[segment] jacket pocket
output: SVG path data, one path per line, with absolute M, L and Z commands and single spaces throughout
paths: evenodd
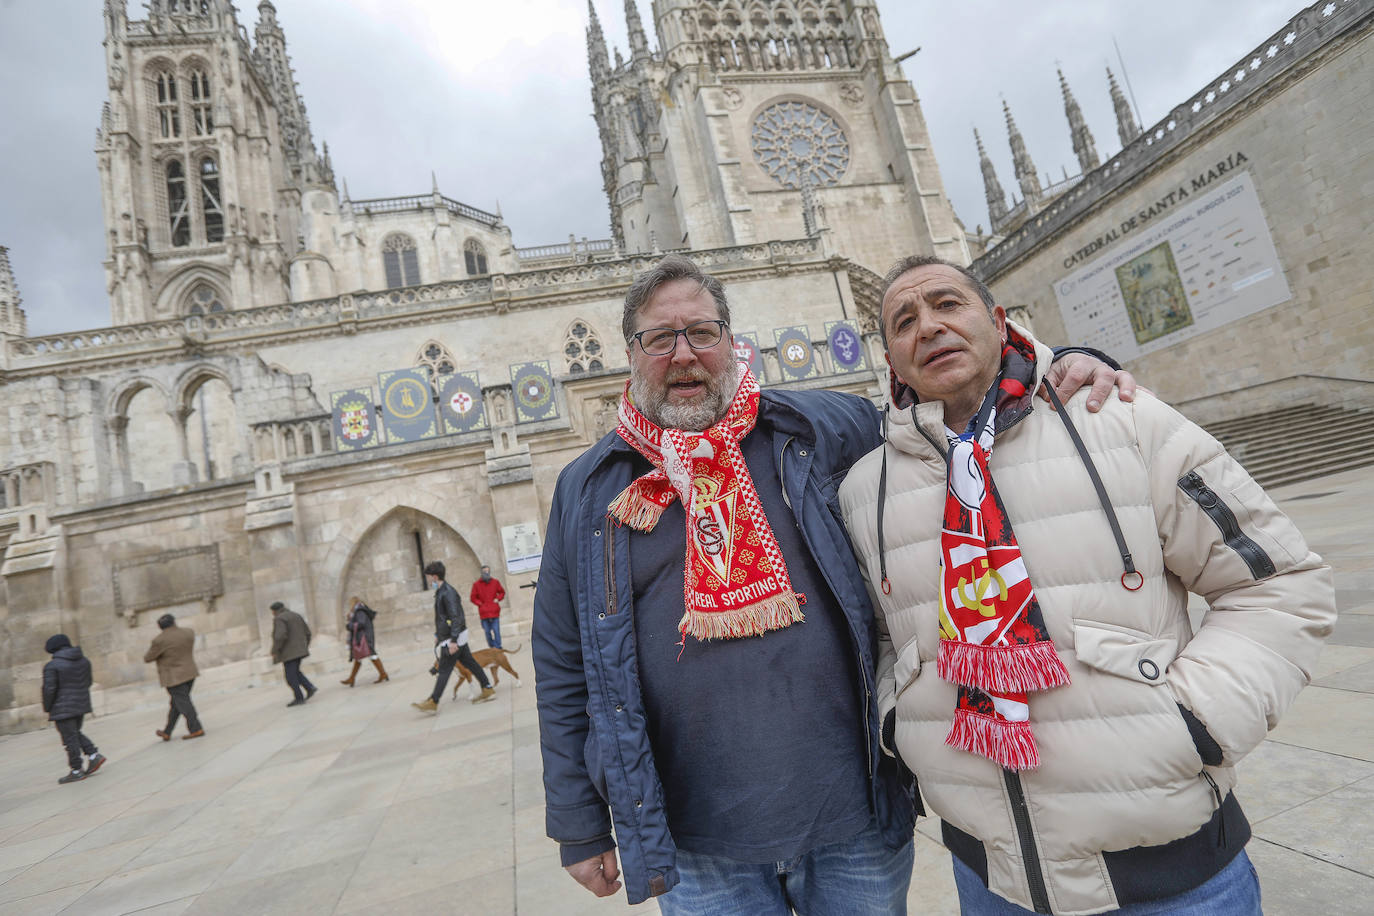
M 603 801 L 609 804 L 609 797 L 605 767 L 601 760 L 600 745 L 593 726 L 588 732 L 584 745 L 584 758 L 589 778 L 593 786 Z
M 903 692 L 916 680 L 922 668 L 922 663 L 917 636 L 912 636 L 898 649 L 894 670 L 894 676 L 896 688 L 895 696 L 899 699 Z
M 1156 638 L 1144 632 L 1109 624 L 1074 620 L 1075 655 L 1080 662 L 1097 670 L 1153 686 L 1164 685 L 1166 669 L 1178 654 L 1178 641 L 1173 638 Z

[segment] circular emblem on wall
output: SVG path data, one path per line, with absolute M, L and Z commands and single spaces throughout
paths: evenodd
M 808 362 L 809 354 L 806 347 L 796 341 L 786 344 L 782 354 L 784 362 L 790 367 L 795 368 L 800 368 L 805 366 Z
M 726 107 L 732 110 L 737 110 L 743 105 L 743 96 L 739 89 L 727 86 L 722 89 L 722 96 Z
M 757 349 L 751 340 L 747 338 L 735 337 L 733 343 L 734 354 L 737 360 L 751 366 L 758 360 L 759 356 Z
M 461 416 L 467 415 L 472 409 L 475 403 L 473 398 L 467 391 L 459 390 L 451 396 L 449 403 L 451 409 L 457 414 Z
M 755 159 L 767 174 L 783 187 L 799 189 L 807 179 L 815 186 L 835 185 L 849 166 L 850 154 L 847 137 L 832 117 L 811 104 L 794 101 L 773 104 L 758 115 L 751 129 L 751 145 Z
M 546 380 L 534 372 L 521 377 L 516 386 L 516 395 L 522 405 L 532 411 L 539 411 L 549 403 L 551 395 L 551 390 Z
M 838 93 L 841 99 L 847 104 L 854 107 L 860 106 L 864 99 L 864 94 L 862 88 L 856 84 L 852 83 L 844 83 L 839 88 Z
M 409 420 L 418 417 L 430 404 L 430 393 L 427 387 L 413 378 L 403 377 L 395 380 L 388 385 L 385 392 L 384 403 L 389 413 L 402 420 Z

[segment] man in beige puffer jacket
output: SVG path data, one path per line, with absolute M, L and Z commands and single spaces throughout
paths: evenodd
M 885 747 L 914 771 L 929 807 L 941 817 L 964 914 L 1141 912 L 1259 914 L 1259 883 L 1242 849 L 1251 832 L 1233 793 L 1236 763 L 1265 737 L 1305 684 L 1336 616 L 1330 570 L 1240 465 L 1210 435 L 1146 393 L 1128 405 L 1112 397 L 1093 415 L 1080 394 L 1057 412 L 1033 402 L 1051 352 L 1009 321 L 983 285 L 962 268 L 924 256 L 899 263 L 887 277 L 880 324 L 894 376 L 886 444 L 857 462 L 839 491 L 842 511 L 874 600 L 880 639 L 878 683 Z M 955 620 L 997 619 L 1012 605 L 1048 651 L 1048 682 L 1018 694 L 942 678 L 942 643 L 988 641 L 988 651 L 1020 651 L 976 623 L 964 630 Z M 996 722 L 1031 743 L 1031 762 L 1004 764 L 956 745 L 956 708 L 979 728 Z M 971 530 L 992 545 L 1002 516 L 1010 525 L 1014 563 L 973 565 L 962 581 L 949 520 L 976 518 Z M 983 471 L 960 472 L 981 423 L 987 448 Z M 1195 633 L 1186 610 L 1189 591 L 1205 597 L 1209 608 Z M 1035 596 L 1016 606 L 1017 570 Z M 989 502 L 970 502 L 959 490 L 971 482 Z M 1023 377 L 1011 378 L 1018 353 Z M 952 472 L 946 454 L 961 455 Z

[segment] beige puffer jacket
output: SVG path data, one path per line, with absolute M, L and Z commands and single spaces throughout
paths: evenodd
M 1330 571 L 1308 547 L 1299 532 L 1213 437 L 1143 391 L 1131 405 L 1112 396 L 1097 415 L 1087 413 L 1083 392 L 1066 405 L 1109 494 L 1144 586 L 1132 593 L 1121 586 L 1123 563 L 1091 480 L 1060 418 L 1040 401 L 1026 417 L 996 435 L 989 467 L 1014 529 L 1051 637 L 1071 675 L 1071 685 L 1030 695 L 1030 719 L 1043 764 L 1020 775 L 1048 902 L 1056 914 L 1093 914 L 1120 906 L 1103 853 L 1164 844 L 1199 831 L 1234 784 L 1234 765 L 1264 738 L 1304 685 L 1336 615 Z M 876 519 L 882 447 L 857 462 L 839 491 L 843 515 L 872 593 L 881 642 L 878 669 L 880 715 L 897 706 L 896 745 L 935 814 L 983 843 L 990 889 L 1020 906 L 1033 909 L 1026 855 L 1014 819 L 1009 786 L 996 764 L 944 744 L 956 703 L 956 687 L 937 676 L 939 539 L 946 483 L 942 403 L 917 404 L 916 419 L 941 451 L 915 428 L 911 410 L 892 411 L 888 436 L 884 543 L 891 594 L 882 594 Z M 1205 768 L 1176 702 L 1196 714 L 1225 753 L 1221 766 Z M 1191 473 L 1226 506 L 1240 530 L 1223 536 L 1224 513 L 1209 513 L 1179 485 Z M 1194 635 L 1187 611 L 1188 591 L 1204 596 L 1210 609 Z M 1037 382 L 1051 362 L 1051 351 L 1037 343 Z

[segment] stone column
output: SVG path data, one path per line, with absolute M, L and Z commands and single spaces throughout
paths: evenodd
M 318 632 L 323 621 L 312 607 L 297 527 L 294 484 L 283 482 L 280 466 L 273 464 L 257 468 L 255 472 L 255 488 L 245 504 L 244 530 L 249 538 L 255 609 L 261 647 L 254 653 L 253 672 L 260 675 L 271 669 L 271 649 L 273 620 L 270 605 L 278 600 L 305 618 L 314 632 Z
M 505 565 L 511 558 L 506 556 L 501 530 L 509 526 L 532 523 L 536 526 L 542 544 L 545 521 L 533 477 L 530 447 L 517 442 L 513 428 L 494 429 L 494 448 L 486 451 L 486 471 L 498 542 L 502 550 L 502 564 L 499 572 L 492 570 L 505 584 L 510 617 L 516 620 L 527 621 L 532 617 L 534 589 L 519 587 L 537 580 L 538 570 L 511 573 Z

